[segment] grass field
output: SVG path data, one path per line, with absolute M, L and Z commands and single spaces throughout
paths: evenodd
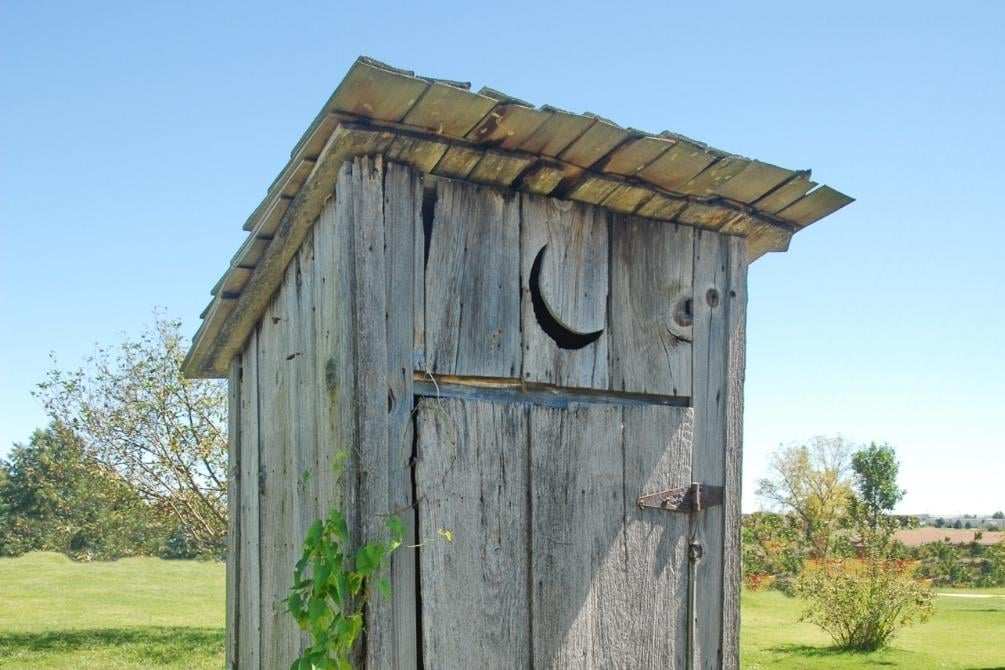
M 183 668 L 195 670 L 219 670 L 223 667 L 224 571 L 222 564 L 140 558 L 107 563 L 77 564 L 58 554 L 35 553 L 18 559 L 0 559 L 0 669 L 29 668 L 44 670 L 70 668 L 125 670 L 144 668 Z M 1005 670 L 1005 598 L 974 598 L 938 597 L 936 616 L 927 624 L 906 629 L 889 650 L 867 655 L 831 651 L 827 636 L 811 625 L 798 623 L 800 602 L 773 591 L 743 593 L 742 666 L 745 670 L 804 670 L 882 668 L 913 670 L 942 669 Z M 1005 589 L 960 590 L 964 593 L 1003 594 Z
M 743 670 L 795 670 L 881 668 L 912 670 L 945 669 L 988 670 L 1005 670 L 1005 598 L 980 598 L 936 597 L 936 614 L 929 622 L 904 629 L 889 649 L 871 654 L 837 652 L 829 647 L 830 638 L 812 624 L 798 623 L 802 603 L 775 591 L 753 592 L 745 591 L 742 596 L 741 664 Z M 1004 589 L 966 589 L 959 592 L 988 594 L 1001 593 Z
M 0 559 L 0 669 L 29 668 L 41 670 L 75 668 L 127 670 L 152 667 L 220 670 L 223 666 L 224 616 L 224 566 L 217 563 L 136 558 L 107 563 L 77 564 L 59 554 L 37 553 L 14 559 Z

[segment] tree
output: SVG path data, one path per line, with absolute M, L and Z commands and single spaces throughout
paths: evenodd
M 896 483 L 899 466 L 892 446 L 873 443 L 855 453 L 852 460 L 856 490 L 849 502 L 849 517 L 864 553 L 864 566 L 849 564 L 825 565 L 823 570 L 802 577 L 796 590 L 809 601 L 802 618 L 821 626 L 841 648 L 870 651 L 884 647 L 900 627 L 929 618 L 934 610 L 932 592 L 912 579 L 901 561 L 892 560 L 895 547 L 892 536 L 899 523 L 889 514 L 905 493 Z
M 774 453 L 769 462 L 770 476 L 759 481 L 757 494 L 775 507 L 795 514 L 802 523 L 804 536 L 817 558 L 827 556 L 830 550 L 833 534 L 845 512 L 851 489 L 849 474 L 851 447 L 840 437 L 827 438 L 817 436 L 807 443 L 784 446 Z
M 1001 511 L 996 511 L 992 516 L 993 519 L 1005 519 L 1005 512 Z
M 109 559 L 132 555 L 153 553 L 165 537 L 167 530 L 162 517 L 143 500 L 116 471 L 102 465 L 86 452 L 80 440 L 63 426 L 54 425 L 46 430 L 36 430 L 27 445 L 16 445 L 8 459 L 0 463 L 0 506 L 5 510 L 0 528 L 0 555 L 18 555 L 30 551 L 59 551 L 79 560 Z
M 99 463 L 117 471 L 148 502 L 169 512 L 194 541 L 206 548 L 223 547 L 226 530 L 226 386 L 215 381 L 185 379 L 181 371 L 186 345 L 179 333 L 180 324 L 156 313 L 153 326 L 145 329 L 137 340 L 126 340 L 114 349 L 99 347 L 80 370 L 66 371 L 54 367 L 35 391 L 53 421 L 66 426 L 79 437 L 86 451 Z
M 881 532 L 885 523 L 891 520 L 889 514 L 906 493 L 897 486 L 896 480 L 899 468 L 893 448 L 886 444 L 880 445 L 873 443 L 867 447 L 856 452 L 852 458 L 852 466 L 857 494 L 851 497 L 849 503 L 849 512 L 852 519 L 860 529 L 864 528 L 874 533 Z
M 944 518 L 937 518 L 935 522 L 935 527 L 940 528 L 941 528 L 945 527 L 946 523 Z
M 795 517 L 767 512 L 756 512 L 751 514 L 744 515 L 741 526 L 741 565 L 748 586 L 756 586 L 768 583 L 781 587 L 791 585 L 791 581 L 799 572 L 805 559 L 806 547 L 801 536 L 801 530 Z
M 963 529 L 963 523 L 960 519 L 956 519 L 952 526 L 955 529 Z

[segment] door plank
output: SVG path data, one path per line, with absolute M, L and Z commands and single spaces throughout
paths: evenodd
M 424 399 L 417 404 L 418 461 L 415 474 L 420 493 L 419 509 L 420 563 L 424 667 L 446 670 L 459 670 L 472 667 L 505 670 L 530 666 L 530 633 L 528 615 L 528 456 L 526 407 L 501 403 Z M 450 542 L 438 532 L 442 530 L 453 534 Z
M 577 405 L 566 411 L 534 407 L 530 412 L 531 460 L 531 557 L 533 648 L 533 668 L 585 669 L 602 667 L 600 595 L 598 590 L 608 557 L 615 561 L 623 548 L 615 546 L 624 520 L 624 471 L 621 425 L 622 411 L 621 407 L 592 407 Z
M 534 668 L 595 668 L 599 667 L 684 668 L 686 659 L 686 611 L 681 608 L 687 592 L 687 519 L 674 514 L 639 510 L 634 501 L 641 492 L 657 491 L 687 483 L 690 472 L 692 409 L 663 407 L 603 407 L 583 405 L 564 411 L 530 408 L 532 483 L 532 617 L 534 636 Z
M 632 625 L 632 636 L 603 645 L 618 653 L 610 655 L 602 667 L 673 668 L 686 668 L 687 640 L 687 612 L 686 607 L 688 587 L 688 516 L 681 514 L 639 509 L 635 501 L 638 495 L 686 485 L 690 482 L 693 438 L 693 410 L 689 408 L 625 407 L 624 413 L 625 481 L 626 485 L 623 545 L 628 548 L 623 587 L 613 592 Z M 601 630 L 616 633 L 627 628 L 608 618 Z

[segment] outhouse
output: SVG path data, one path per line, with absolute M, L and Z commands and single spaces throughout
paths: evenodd
M 244 226 L 249 235 L 216 287 L 184 366 L 188 376 L 230 379 L 230 541 L 227 579 L 228 667 L 286 669 L 306 642 L 283 605 L 306 528 L 336 503 L 347 511 L 355 542 L 383 536 L 385 517 L 397 513 L 409 528 L 411 546 L 392 555 L 390 599 L 369 598 L 360 665 L 370 669 L 737 668 L 738 662 L 740 475 L 747 264 L 769 251 L 785 250 L 793 233 L 850 202 L 847 196 L 810 180 L 810 175 L 719 151 L 674 133 L 650 134 L 619 126 L 599 116 L 534 106 L 495 90 L 418 76 L 362 57 L 355 63 L 295 148 L 288 163 Z M 341 475 L 334 475 L 333 462 L 340 450 L 350 455 Z

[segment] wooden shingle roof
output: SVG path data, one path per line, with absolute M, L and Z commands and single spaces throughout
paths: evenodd
M 746 237 L 751 261 L 769 251 L 784 251 L 793 233 L 853 201 L 846 195 L 810 180 L 809 170 L 795 171 L 733 155 L 670 132 L 651 134 L 619 126 L 594 114 L 575 114 L 548 106 L 537 107 L 489 88 L 472 93 L 468 84 L 421 77 L 363 57 L 357 60 L 292 152 L 290 160 L 243 227 L 250 233 L 216 286 L 184 366 L 186 374 L 196 377 L 220 377 L 262 314 L 283 273 L 331 193 L 339 166 L 352 156 L 382 154 L 390 160 L 411 165 L 425 173 L 599 205 L 617 212 L 674 222 Z

